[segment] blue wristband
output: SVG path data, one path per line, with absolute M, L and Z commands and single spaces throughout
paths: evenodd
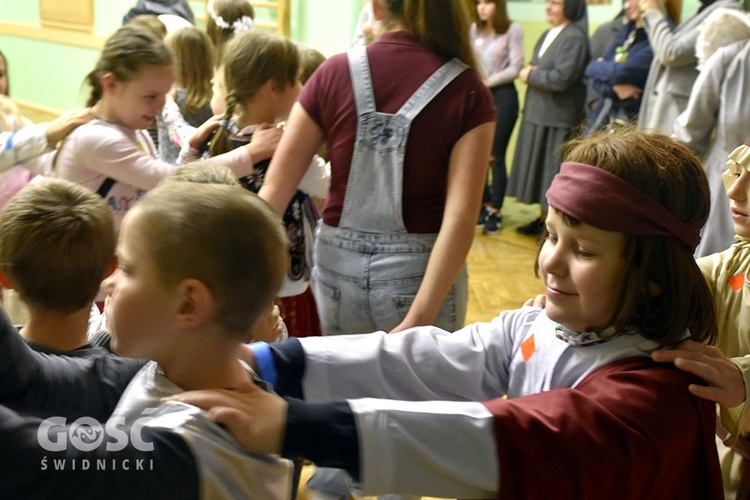
M 265 381 L 275 387 L 278 381 L 278 374 L 270 347 L 266 342 L 255 342 L 248 345 L 253 351 L 257 367 L 258 375 Z
M 15 130 L 8 135 L 5 145 L 5 149 L 6 151 L 10 151 L 12 149 L 13 145 L 13 139 L 16 133 Z M 16 152 L 13 153 L 14 157 L 14 165 L 18 165 L 20 162 L 18 161 L 17 154 Z

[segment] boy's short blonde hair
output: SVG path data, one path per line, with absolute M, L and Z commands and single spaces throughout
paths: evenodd
M 88 188 L 63 179 L 45 178 L 31 183 L 15 195 L 8 203 L 0 216 L 0 266 L 26 305 L 70 313 L 89 306 L 96 296 L 115 254 L 116 236 L 110 209 L 102 198 Z
M 268 204 L 256 195 L 238 186 L 171 181 L 162 183 L 144 197 L 134 208 L 132 214 L 145 217 L 144 232 L 149 252 L 159 271 L 159 278 L 166 286 L 173 286 L 186 279 L 198 279 L 212 291 L 215 306 L 214 319 L 228 332 L 245 339 L 251 329 L 271 307 L 286 274 L 288 263 L 288 239 L 281 220 Z
M 241 186 L 239 181 L 231 169 L 225 166 L 216 164 L 205 160 L 200 160 L 179 167 L 165 179 L 161 182 L 170 182 L 174 181 L 191 182 L 209 184 L 220 184 L 236 186 Z

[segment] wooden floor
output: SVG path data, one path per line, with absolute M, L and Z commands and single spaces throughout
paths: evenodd
M 480 229 L 476 229 L 476 235 L 468 257 L 469 287 L 470 294 L 466 322 L 470 323 L 490 320 L 503 310 L 515 309 L 521 306 L 525 300 L 543 292 L 542 282 L 534 276 L 534 264 L 539 246 L 536 237 L 520 235 L 515 231 L 516 227 L 526 224 L 539 216 L 539 205 L 531 206 L 518 203 L 512 198 L 505 200 L 503 211 L 503 226 L 499 234 L 490 236 L 482 234 Z

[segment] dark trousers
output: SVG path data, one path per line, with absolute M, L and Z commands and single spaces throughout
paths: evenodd
M 484 202 L 499 210 L 502 208 L 506 192 L 508 179 L 506 163 L 506 155 L 509 141 L 516 123 L 519 111 L 519 104 L 517 92 L 513 83 L 508 83 L 491 89 L 495 103 L 497 120 L 492 152 L 493 159 L 490 164 L 492 179 L 485 187 Z

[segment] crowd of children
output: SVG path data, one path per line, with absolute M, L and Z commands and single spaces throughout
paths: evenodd
M 749 424 L 745 404 L 750 393 L 750 344 L 743 309 L 750 219 L 750 141 L 731 152 L 724 177 L 737 243 L 724 252 L 695 260 L 703 226 L 716 206 L 715 172 L 707 174 L 695 152 L 668 135 L 632 125 L 571 140 L 582 120 L 578 92 L 588 58 L 584 0 L 549 0 L 545 10 L 550 29 L 541 36 L 530 64 L 523 67 L 522 30 L 509 17 L 504 0 L 478 0 L 470 10 L 462 0 L 368 0 L 362 32 L 351 51 L 328 59 L 315 49 L 257 29 L 249 0 L 209 0 L 205 28 L 138 12 L 110 36 L 85 83 L 92 89 L 85 107 L 36 126 L 22 116 L 9 96 L 8 62 L 0 52 L 0 278 L 7 309 L 19 298 L 24 308 L 0 320 L 0 440 L 6 452 L 0 462 L 15 474 L 0 480 L 0 497 L 34 497 L 64 490 L 67 496 L 290 499 L 296 494 L 300 460 L 340 471 L 318 477 L 318 498 L 389 494 L 465 498 L 743 498 L 750 494 Z M 484 234 L 500 231 L 507 175 L 504 159 L 517 114 L 516 77 L 528 85 L 519 143 L 513 173 L 514 193 L 532 192 L 545 209 L 523 232 L 544 235 L 535 267 L 546 287 L 546 297 L 487 322 L 464 326 L 467 295 L 465 261 L 479 215 Z M 657 95 L 679 70 L 693 75 L 693 60 L 669 56 L 698 37 L 686 29 L 722 7 L 738 9 L 736 0 L 709 1 L 675 33 L 654 0 L 628 6 L 656 55 L 643 90 L 642 123 L 674 115 L 683 131 L 702 102 L 698 97 Z M 81 421 L 103 433 L 93 444 L 80 441 Z M 148 464 L 138 476 L 128 463 Z

